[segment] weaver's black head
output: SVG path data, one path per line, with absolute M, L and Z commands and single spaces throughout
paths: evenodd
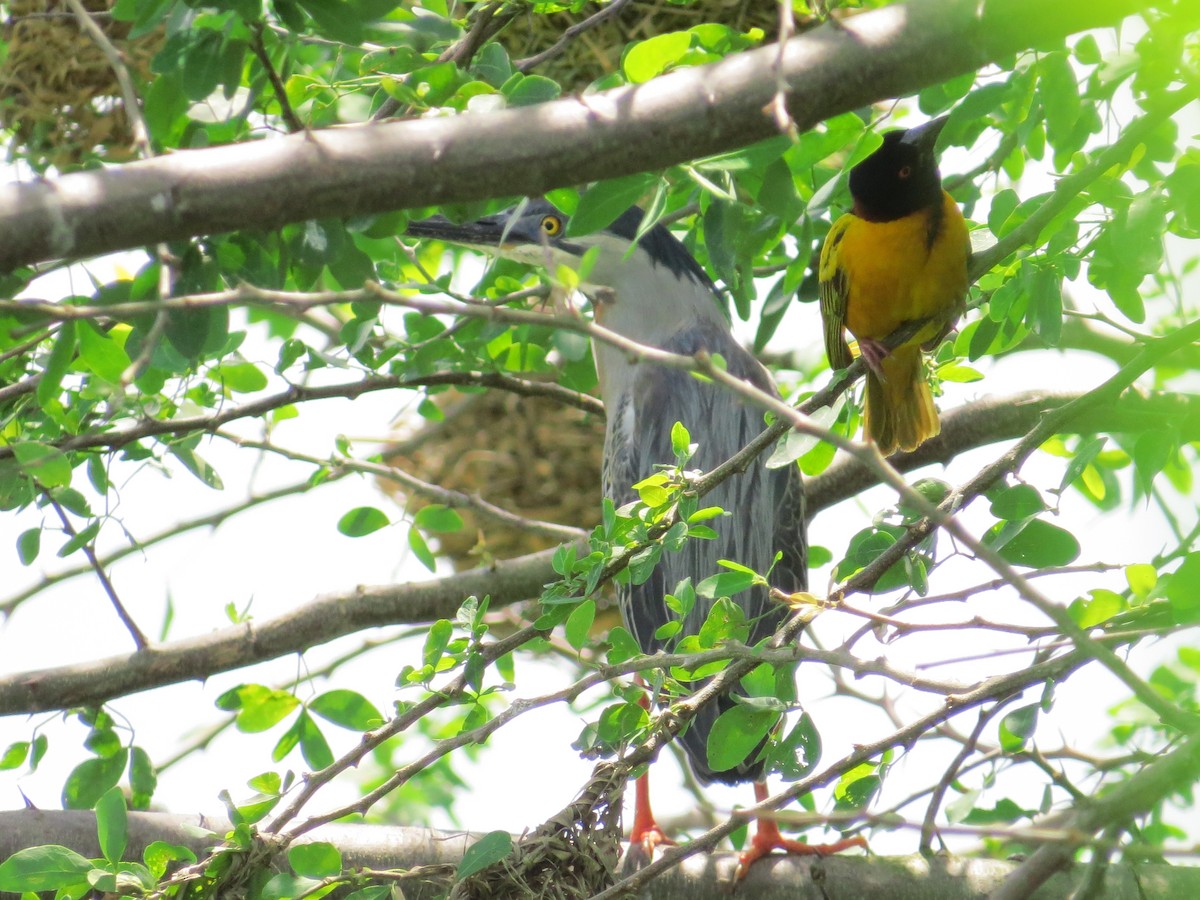
M 856 216 L 871 221 L 892 221 L 941 202 L 942 189 L 935 148 L 937 139 L 948 118 L 944 116 L 912 129 L 891 131 L 884 134 L 882 146 L 851 170 L 849 184 Z

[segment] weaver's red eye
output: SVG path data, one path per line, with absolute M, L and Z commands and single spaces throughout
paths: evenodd
M 911 176 L 912 171 L 912 167 L 906 165 L 900 169 L 898 173 L 898 177 L 902 180 L 906 179 Z

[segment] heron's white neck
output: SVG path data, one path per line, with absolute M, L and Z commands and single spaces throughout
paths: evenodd
M 645 251 L 637 248 L 625 259 L 622 250 L 605 248 L 588 278 L 584 293 L 593 299 L 596 323 L 625 337 L 650 346 L 662 348 L 682 331 L 688 329 L 710 332 L 715 329 L 728 334 L 729 327 L 710 288 L 686 276 L 679 276 L 665 265 L 655 265 Z M 594 353 L 602 397 L 607 404 L 616 401 L 629 386 L 636 360 L 628 360 L 624 351 L 602 341 L 594 341 Z

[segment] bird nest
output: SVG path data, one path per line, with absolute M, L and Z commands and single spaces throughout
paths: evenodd
M 73 166 L 98 155 L 109 161 L 125 161 L 134 155 L 131 130 L 112 65 L 91 35 L 85 34 L 68 6 L 58 0 L 16 0 L 6 4 L 7 16 L 0 25 L 0 36 L 7 45 L 7 58 L 0 72 L 0 127 L 11 132 L 32 158 L 59 169 Z M 83 0 L 83 4 L 112 44 L 120 50 L 126 66 L 136 78 L 148 78 L 150 61 L 164 40 L 161 29 L 130 39 L 131 23 L 115 20 L 110 14 L 116 0 Z
M 429 423 L 385 452 L 386 461 L 430 484 L 475 496 L 524 518 L 589 528 L 599 523 L 601 507 L 601 472 L 604 432 L 604 420 L 548 398 L 518 396 L 500 389 L 468 394 L 449 390 L 434 398 L 445 414 L 442 421 Z M 436 535 L 437 553 L 451 560 L 456 569 L 473 568 L 493 558 L 511 558 L 553 546 L 558 541 L 546 536 L 507 526 L 467 509 L 459 509 L 466 523 L 461 531 Z M 381 488 L 413 512 L 434 501 L 384 479 Z
M 623 50 L 626 43 L 673 31 L 685 30 L 700 23 L 720 23 L 742 32 L 759 27 L 769 39 L 778 29 L 778 6 L 769 0 L 693 0 L 685 5 L 683 0 L 634 0 L 614 16 L 576 35 L 562 54 L 539 65 L 537 72 L 558 81 L 568 90 L 581 89 L 596 79 L 619 69 Z M 553 45 L 567 29 L 582 22 L 604 7 L 592 1 L 577 12 L 565 11 L 546 14 L 535 13 L 532 6 L 527 14 L 518 17 L 500 34 L 500 39 L 514 59 L 529 57 Z
M 520 840 L 512 853 L 503 860 L 457 883 L 449 895 L 449 900 L 583 900 L 612 886 L 621 848 L 621 806 L 625 778 L 609 763 L 597 767 L 589 784 L 574 802 Z

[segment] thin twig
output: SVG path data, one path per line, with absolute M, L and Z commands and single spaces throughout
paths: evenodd
M 613 0 L 609 4 L 586 19 L 567 28 L 559 39 L 548 48 L 532 56 L 518 60 L 514 64 L 514 68 L 521 73 L 527 73 L 539 65 L 563 53 L 572 40 L 588 30 L 618 15 L 631 0 Z
M 149 641 L 125 608 L 104 568 L 96 556 L 92 543 L 88 541 L 83 544 L 82 549 L 118 616 L 133 638 L 138 652 L 148 649 Z M 59 517 L 64 531 L 69 537 L 74 538 L 78 535 L 61 505 L 47 493 L 46 498 Z
M 252 23 L 250 46 L 252 51 L 266 73 L 276 100 L 279 104 L 282 116 L 287 125 L 289 131 L 293 133 L 303 131 L 305 127 L 293 108 L 288 97 L 286 87 L 275 68 L 265 47 L 263 21 Z
M 80 26 L 96 44 L 103 54 L 111 67 L 120 87 L 125 112 L 130 124 L 131 132 L 134 142 L 143 158 L 150 158 L 154 155 L 149 136 L 149 132 L 133 82 L 121 53 L 97 24 L 80 0 L 66 0 L 66 4 L 71 10 Z

